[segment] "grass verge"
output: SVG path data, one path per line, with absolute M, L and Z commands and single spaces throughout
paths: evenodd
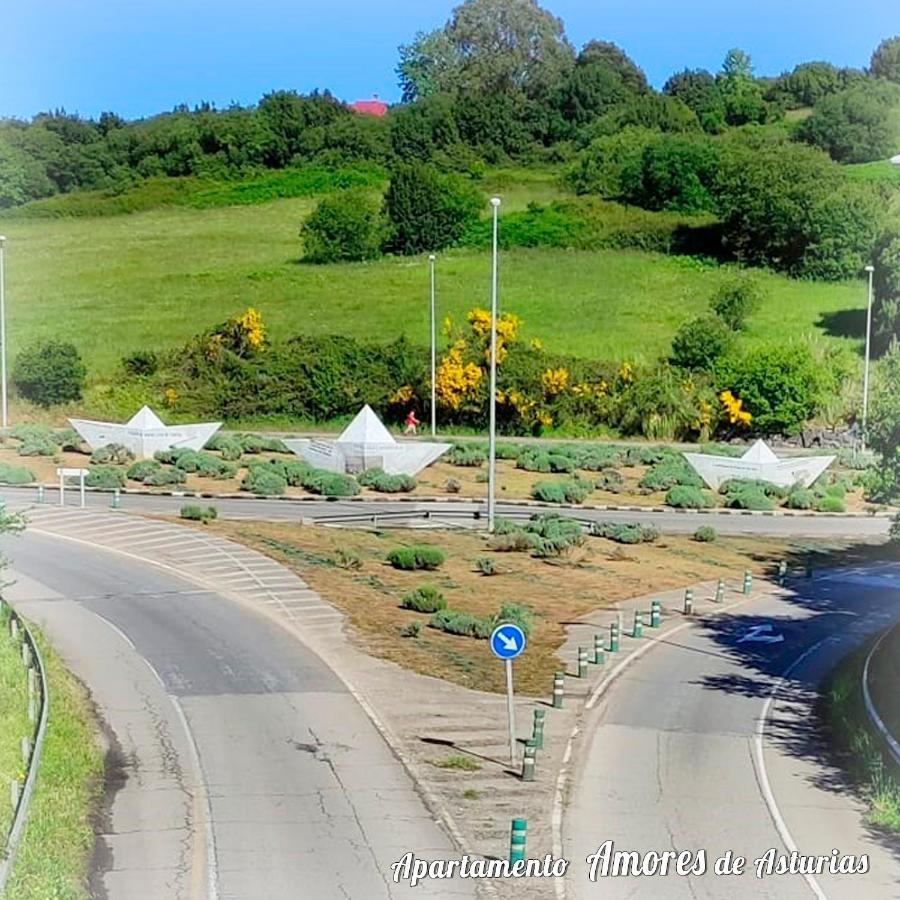
M 96 736 L 98 731 L 88 695 L 83 687 L 64 667 L 43 636 L 31 626 L 40 648 L 49 681 L 50 711 L 39 772 L 22 839 L 4 895 L 4 900 L 85 900 L 90 896 L 87 879 L 88 867 L 94 843 L 94 833 L 91 820 L 102 786 L 103 754 Z M 7 734 L 0 724 L 0 734 Z
M 853 779 L 868 806 L 867 820 L 872 825 L 893 833 L 900 833 L 900 771 L 884 750 L 880 737 L 873 728 L 866 713 L 861 684 L 862 669 L 872 645 L 871 640 L 863 647 L 846 656 L 831 674 L 823 688 L 822 706 L 824 718 L 832 734 L 841 764 Z
M 2 628 L 0 632 L 0 774 L 3 782 L 0 800 L 0 841 L 4 841 L 11 825 L 12 811 L 9 801 L 9 783 L 15 779 L 23 781 L 25 775 L 21 757 L 20 737 L 33 734 L 33 728 L 27 717 L 27 684 L 20 652 L 9 636 L 7 621 L 5 615 L 0 621 Z

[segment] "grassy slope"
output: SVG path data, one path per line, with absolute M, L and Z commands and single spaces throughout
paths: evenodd
M 3 222 L 8 243 L 8 307 L 11 353 L 36 337 L 67 335 L 84 351 L 93 374 L 110 374 L 122 354 L 135 348 L 171 346 L 251 304 L 260 308 L 274 338 L 293 333 L 342 332 L 364 338 L 388 338 L 403 332 L 423 344 L 427 339 L 427 263 L 423 258 L 389 259 L 364 264 L 318 267 L 299 264 L 298 226 L 315 202 L 310 198 L 294 198 L 256 205 L 203 209 L 171 208 L 103 218 Z M 552 250 L 518 250 L 502 255 L 501 305 L 525 318 L 525 336 L 539 336 L 549 349 L 611 359 L 649 360 L 665 351 L 678 324 L 703 310 L 722 272 L 689 266 L 686 260 L 631 251 L 576 252 Z M 831 285 L 798 282 L 775 276 L 764 276 L 772 297 L 751 323 L 748 340 L 795 338 L 820 333 L 817 323 L 823 313 L 863 309 L 866 291 L 856 282 Z M 439 266 L 439 314 L 460 320 L 466 309 L 489 301 L 489 257 L 483 252 L 458 250 L 444 255 Z M 507 184 L 509 209 L 524 207 L 531 188 Z M 546 202 L 557 190 L 546 177 L 532 188 Z M 488 180 L 486 188 L 504 189 L 502 177 Z
M 86 878 L 88 862 L 95 841 L 90 818 L 102 780 L 102 754 L 95 736 L 94 718 L 85 690 L 63 666 L 39 632 L 32 628 L 40 645 L 50 685 L 50 712 L 38 777 L 23 835 L 4 896 L 5 900 L 78 900 L 89 897 Z M 0 722 L 2 772 L 5 777 L 11 767 L 21 767 L 18 739 L 28 731 L 21 662 L 17 654 L 9 663 L 16 671 L 15 723 L 7 716 L 5 708 Z M 7 642 L 3 640 L 0 655 L 4 704 L 7 697 Z M 5 816 L 8 803 L 2 804 Z
M 33 734 L 33 726 L 28 722 L 27 709 L 28 700 L 26 679 L 19 648 L 9 637 L 7 620 L 4 616 L 0 621 L 2 628 L 0 632 L 0 780 L 3 793 L 0 803 L 0 846 L 4 845 L 6 835 L 11 824 L 12 812 L 9 801 L 9 783 L 14 779 L 24 780 L 24 771 L 20 748 L 20 737 Z

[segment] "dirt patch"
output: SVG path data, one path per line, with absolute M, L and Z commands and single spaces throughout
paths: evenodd
M 525 603 L 535 615 L 528 653 L 518 662 L 517 680 L 522 690 L 534 693 L 545 691 L 550 675 L 560 667 L 555 653 L 564 640 L 564 625 L 589 612 L 629 598 L 721 577 L 733 577 L 748 567 L 759 574 L 770 570 L 788 549 L 783 541 L 745 538 L 723 538 L 713 544 L 701 544 L 684 537 L 664 537 L 658 543 L 623 546 L 602 538 L 587 538 L 585 545 L 558 559 L 541 560 L 524 553 L 502 553 L 489 550 L 486 535 L 459 531 L 393 530 L 386 532 L 340 529 L 308 525 L 219 521 L 207 527 L 226 537 L 252 547 L 291 567 L 316 591 L 347 615 L 354 640 L 367 652 L 420 672 L 470 687 L 492 691 L 503 691 L 502 674 L 485 640 L 446 634 L 428 627 L 429 615 L 400 608 L 402 594 L 422 585 L 433 585 L 443 592 L 449 608 L 488 618 L 505 602 Z M 388 551 L 400 544 L 436 544 L 446 553 L 446 561 L 435 573 L 397 571 L 384 561 Z M 487 577 L 476 570 L 476 558 L 490 556 L 500 573 Z M 418 636 L 404 637 L 400 631 L 413 622 L 421 623 Z

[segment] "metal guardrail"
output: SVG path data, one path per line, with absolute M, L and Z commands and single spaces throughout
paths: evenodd
M 46 729 L 49 709 L 49 695 L 45 668 L 39 648 L 29 629 L 11 606 L 0 597 L 0 611 L 8 609 L 8 616 L 4 613 L 0 618 L 5 621 L 13 634 L 12 638 L 18 646 L 18 636 L 21 635 L 25 676 L 28 681 L 29 705 L 29 718 L 37 724 L 31 738 L 23 738 L 23 758 L 25 755 L 25 740 L 29 741 L 27 760 L 27 773 L 22 791 L 15 790 L 17 799 L 13 819 L 0 860 L 0 895 L 4 889 L 16 855 L 37 777 Z
M 866 658 L 862 675 L 862 688 L 865 707 L 870 720 L 883 739 L 895 763 L 900 767 L 900 743 L 887 727 L 878 713 L 869 690 L 869 670 L 871 661 L 882 643 L 893 631 L 900 627 L 900 625 L 896 625 L 883 633 L 872 647 Z

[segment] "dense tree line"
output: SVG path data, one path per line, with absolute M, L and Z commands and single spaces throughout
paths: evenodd
M 60 110 L 35 116 L 31 121 L 0 120 L 0 208 L 83 187 L 123 191 L 139 179 L 162 176 L 238 177 L 261 169 L 280 169 L 312 161 L 328 165 L 370 160 L 398 174 L 391 184 L 387 224 L 362 202 L 355 212 L 347 201 L 323 208 L 317 220 L 322 241 L 310 255 L 324 258 L 366 258 L 382 246 L 410 253 L 422 248 L 414 235 L 427 211 L 432 250 L 456 236 L 473 206 L 464 189 L 430 170 L 476 177 L 483 165 L 510 159 L 564 163 L 575 191 L 648 209 L 710 215 L 721 221 L 723 251 L 737 258 L 806 276 L 836 278 L 852 275 L 871 255 L 885 204 L 872 187 L 847 184 L 837 164 L 883 159 L 900 149 L 900 38 L 888 38 L 875 49 L 868 70 L 840 69 L 824 61 L 805 62 L 775 78 L 759 78 L 746 51 L 729 50 L 719 71 L 687 70 L 674 73 L 659 92 L 652 89 L 639 65 L 613 43 L 595 38 L 578 51 L 568 41 L 561 21 L 533 0 L 464 0 L 441 29 L 419 34 L 401 49 L 397 71 L 404 99 L 383 118 L 358 115 L 326 91 L 303 95 L 284 89 L 267 94 L 254 106 L 217 110 L 207 103 L 128 123 L 111 112 L 89 120 Z M 342 230 L 355 247 L 338 249 L 334 236 Z M 785 111 L 808 107 L 809 114 L 787 122 Z M 418 165 L 415 190 L 410 189 L 409 167 Z

